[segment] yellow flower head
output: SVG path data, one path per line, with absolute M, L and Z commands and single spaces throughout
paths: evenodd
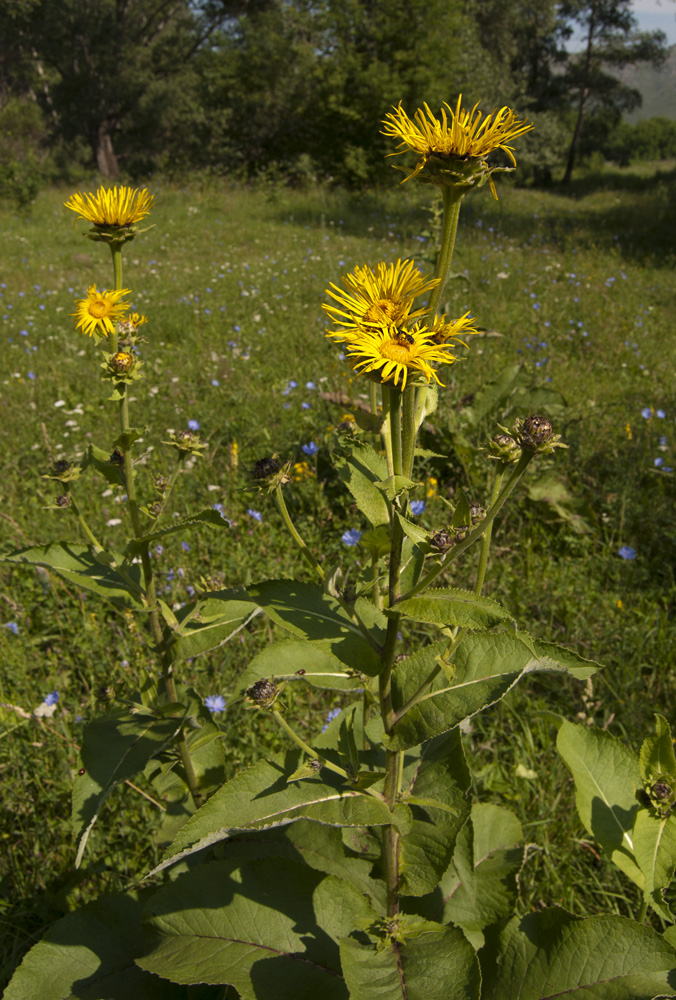
M 147 189 L 139 190 L 122 186 L 108 189 L 100 187 L 95 195 L 76 193 L 70 197 L 64 206 L 77 213 L 78 217 L 90 222 L 96 227 L 123 227 L 133 225 L 149 214 L 154 201 L 153 196 L 148 193 Z
M 427 383 L 432 379 L 442 385 L 432 365 L 449 364 L 456 360 L 446 346 L 434 343 L 433 332 L 421 323 L 417 323 L 407 330 L 391 325 L 372 330 L 368 329 L 357 330 L 348 345 L 348 357 L 352 359 L 353 368 L 359 374 L 375 375 L 377 380 L 383 383 L 392 382 L 404 391 L 409 373 L 418 373 Z
M 435 343 L 440 345 L 449 343 L 454 340 L 457 340 L 459 334 L 469 335 L 478 333 L 477 329 L 472 326 L 473 319 L 469 311 L 460 318 L 452 322 L 447 322 L 446 317 L 442 316 L 436 318 L 430 332 L 432 338 Z
M 337 326 L 344 329 L 330 333 L 339 339 L 350 340 L 356 330 L 366 328 L 375 330 L 385 325 L 401 326 L 404 322 L 422 316 L 425 312 L 424 307 L 411 311 L 414 299 L 432 289 L 439 283 L 438 279 L 430 279 L 423 275 L 412 260 L 399 260 L 395 263 L 378 262 L 374 271 L 366 265 L 356 267 L 352 273 L 343 277 L 344 291 L 332 283 L 326 293 L 339 303 L 339 307 L 326 304 L 322 306 Z
M 461 108 L 461 94 L 454 111 L 447 103 L 441 110 L 439 119 L 433 114 L 426 103 L 423 109 L 417 109 L 412 119 L 406 114 L 401 104 L 385 117 L 382 134 L 399 140 L 398 152 L 410 150 L 416 153 L 419 158 L 415 168 L 406 179 L 417 176 L 431 159 L 448 163 L 452 160 L 484 160 L 486 156 L 497 149 L 503 149 L 516 165 L 510 141 L 531 129 L 532 123 L 518 120 L 516 114 L 506 106 L 484 117 L 476 103 L 471 112 Z
M 81 328 L 85 335 L 101 337 L 114 332 L 114 323 L 118 321 L 128 308 L 128 304 L 119 300 L 128 293 L 129 289 L 97 292 L 96 285 L 88 288 L 86 298 L 76 303 L 76 312 L 72 315 L 77 318 L 76 328 Z

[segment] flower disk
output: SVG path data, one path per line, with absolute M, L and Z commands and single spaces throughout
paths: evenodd
M 470 112 L 461 108 L 461 94 L 454 111 L 447 103 L 441 110 L 439 119 L 431 111 L 427 104 L 416 110 L 413 119 L 409 118 L 401 104 L 385 117 L 382 134 L 399 140 L 399 151 L 411 150 L 420 157 L 414 170 L 406 180 L 420 173 L 430 157 L 464 159 L 473 158 L 482 159 L 495 150 L 503 149 L 515 165 L 516 163 L 509 141 L 532 129 L 533 124 L 518 120 L 516 114 L 506 106 L 484 117 L 478 109 L 478 102 Z
M 392 381 L 397 386 L 401 380 L 401 391 L 405 389 L 409 372 L 418 373 L 428 382 L 432 379 L 442 385 L 432 364 L 449 364 L 456 360 L 445 345 L 435 343 L 432 330 L 419 323 L 407 330 L 401 330 L 395 326 L 384 326 L 377 330 L 361 330 L 350 340 L 348 357 L 353 359 L 353 368 L 360 374 L 373 375 L 377 373 L 376 379 L 383 383 Z
M 331 336 L 348 341 L 352 339 L 355 330 L 366 328 L 378 329 L 384 325 L 401 325 L 407 320 L 421 316 L 426 311 L 422 308 L 411 312 L 414 298 L 433 289 L 440 281 L 428 278 L 420 272 L 412 260 L 397 260 L 396 264 L 377 263 L 374 271 L 366 265 L 356 267 L 353 272 L 343 277 L 344 291 L 332 283 L 327 292 L 341 306 L 323 305 L 325 310 L 342 330 L 331 332 Z
M 90 336 L 106 336 L 114 331 L 114 324 L 125 312 L 128 308 L 128 304 L 119 300 L 128 293 L 128 289 L 98 292 L 94 284 L 87 291 L 87 298 L 76 302 L 76 312 L 72 315 L 77 318 L 76 328 L 81 328 L 82 332 Z
M 95 195 L 89 194 L 83 195 L 79 192 L 72 195 L 64 205 L 78 214 L 78 217 L 90 222 L 96 227 L 120 227 L 133 225 L 149 214 L 154 201 L 153 196 L 148 193 L 147 189 L 139 190 L 122 186 L 109 189 L 100 187 Z

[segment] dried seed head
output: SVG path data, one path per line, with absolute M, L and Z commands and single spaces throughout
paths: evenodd
M 518 418 L 515 422 L 514 434 L 521 448 L 525 452 L 544 454 L 551 454 L 556 447 L 568 447 L 560 442 L 560 435 L 554 434 L 551 423 L 545 416 L 533 415 L 525 419 Z
M 71 498 L 67 495 L 60 495 L 56 497 L 55 503 L 57 507 L 64 508 L 69 508 L 72 504 Z
M 446 552 L 454 543 L 453 537 L 449 531 L 444 529 L 433 534 L 430 540 L 430 544 L 435 548 L 442 553 Z
M 320 771 L 322 766 L 321 761 L 317 759 L 311 759 L 306 762 L 308 767 L 314 772 L 316 773 Z
M 262 679 L 256 682 L 244 692 L 247 699 L 260 707 L 269 707 L 275 700 L 278 693 L 278 689 L 273 679 Z
M 281 464 L 276 457 L 265 457 L 256 461 L 252 470 L 252 478 L 255 480 L 265 480 L 277 474 L 281 468 Z
M 111 454 L 109 460 L 111 464 L 118 466 L 124 465 L 124 454 L 121 449 L 115 448 Z
M 471 524 L 474 525 L 480 523 L 486 516 L 486 510 L 483 506 L 476 504 L 472 504 L 470 507 L 470 514 Z

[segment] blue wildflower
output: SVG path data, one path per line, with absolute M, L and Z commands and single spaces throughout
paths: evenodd
M 261 512 L 249 508 L 246 513 L 255 520 L 262 523 L 262 518 L 263 516 Z
M 58 702 L 60 697 L 59 692 L 55 690 L 47 694 L 47 695 L 44 699 L 44 704 L 50 706 L 54 705 Z
M 666 413 L 662 409 L 658 409 L 656 412 L 656 416 L 661 419 L 663 419 L 666 417 Z
M 187 423 L 189 431 L 200 431 L 200 424 L 197 420 L 191 419 Z
M 190 544 L 185 541 L 181 541 L 181 546 L 182 550 L 186 552 L 190 551 Z
M 226 702 L 222 695 L 212 695 L 207 697 L 204 702 L 205 706 L 210 710 L 212 714 L 219 714 L 223 712 L 226 706 Z
M 341 708 L 336 708 L 329 711 L 326 717 L 326 721 L 322 728 L 322 733 L 326 732 L 330 723 L 341 714 Z
M 617 553 L 621 558 L 627 560 L 633 560 L 636 556 L 636 552 L 632 547 L 623 545 L 619 549 Z
M 661 457 L 656 457 L 654 460 L 654 466 L 658 468 L 660 468 L 664 463 L 664 459 Z
M 410 508 L 411 512 L 414 516 L 418 516 L 422 514 L 426 508 L 426 503 L 422 500 L 414 500 L 410 502 Z
M 319 446 L 313 441 L 311 441 L 307 444 L 302 444 L 302 451 L 311 458 L 316 455 L 319 450 Z
M 356 529 L 350 529 L 345 531 L 341 537 L 343 543 L 348 546 L 356 546 L 359 542 L 362 536 L 362 532 Z
M 649 407 L 645 407 L 641 412 L 641 416 L 645 419 L 650 419 L 652 415 L 652 409 Z
M 314 382 L 310 381 L 307 381 L 305 387 L 309 390 L 315 390 L 316 386 Z
M 12 634 L 18 635 L 19 627 L 17 623 L 13 621 L 6 623 L 4 627 L 14 633 Z

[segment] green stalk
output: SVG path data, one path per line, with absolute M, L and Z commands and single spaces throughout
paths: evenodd
M 71 508 L 76 516 L 83 530 L 97 551 L 103 551 L 103 547 L 93 533 L 80 511 L 75 499 L 71 496 Z
M 323 582 L 325 576 L 325 572 L 300 535 L 292 521 L 284 499 L 281 485 L 278 485 L 274 492 L 274 499 L 279 512 L 282 517 L 287 528 L 300 549 L 303 556 L 308 564 L 318 575 Z
M 411 479 L 413 468 L 415 450 L 417 425 L 416 420 L 416 387 L 410 386 L 403 391 L 402 410 L 403 437 L 402 460 L 402 475 Z
M 475 585 L 475 593 L 478 597 L 482 592 L 486 572 L 490 548 L 493 523 L 492 520 L 481 538 L 481 545 L 479 561 Z M 497 471 L 494 482 L 488 512 L 492 509 L 497 502 L 504 475 L 504 466 Z
M 428 309 L 428 315 L 433 321 L 437 313 L 452 259 L 457 230 L 460 207 L 464 193 L 462 189 L 452 186 L 442 188 L 444 215 L 439 254 L 435 277 L 439 279 L 439 283 L 432 292 Z
M 402 441 L 401 418 L 402 392 L 395 386 L 391 384 L 384 384 L 384 390 L 389 399 L 389 406 L 390 424 L 389 428 L 392 454 L 392 475 L 402 475 Z
M 114 273 L 114 290 L 122 290 L 122 243 L 111 243 L 110 246 L 112 256 Z M 118 347 L 118 337 L 116 325 L 113 322 L 113 330 L 108 336 L 111 354 L 117 353 Z
M 376 417 L 378 413 L 377 388 L 376 383 L 371 381 L 369 384 L 371 413 Z
M 382 398 L 383 414 L 383 426 L 381 432 L 385 449 L 389 476 L 394 475 L 394 470 L 392 450 L 390 399 L 389 391 L 383 386 Z
M 523 451 L 509 480 L 502 490 L 496 503 L 487 514 L 486 518 L 472 529 L 465 540 L 454 546 L 440 564 L 429 572 L 411 589 L 401 596 L 400 600 L 406 600 L 416 595 L 424 590 L 440 576 L 448 566 L 454 560 L 481 537 L 491 525 L 522 477 L 528 465 L 534 456 L 534 453 Z

